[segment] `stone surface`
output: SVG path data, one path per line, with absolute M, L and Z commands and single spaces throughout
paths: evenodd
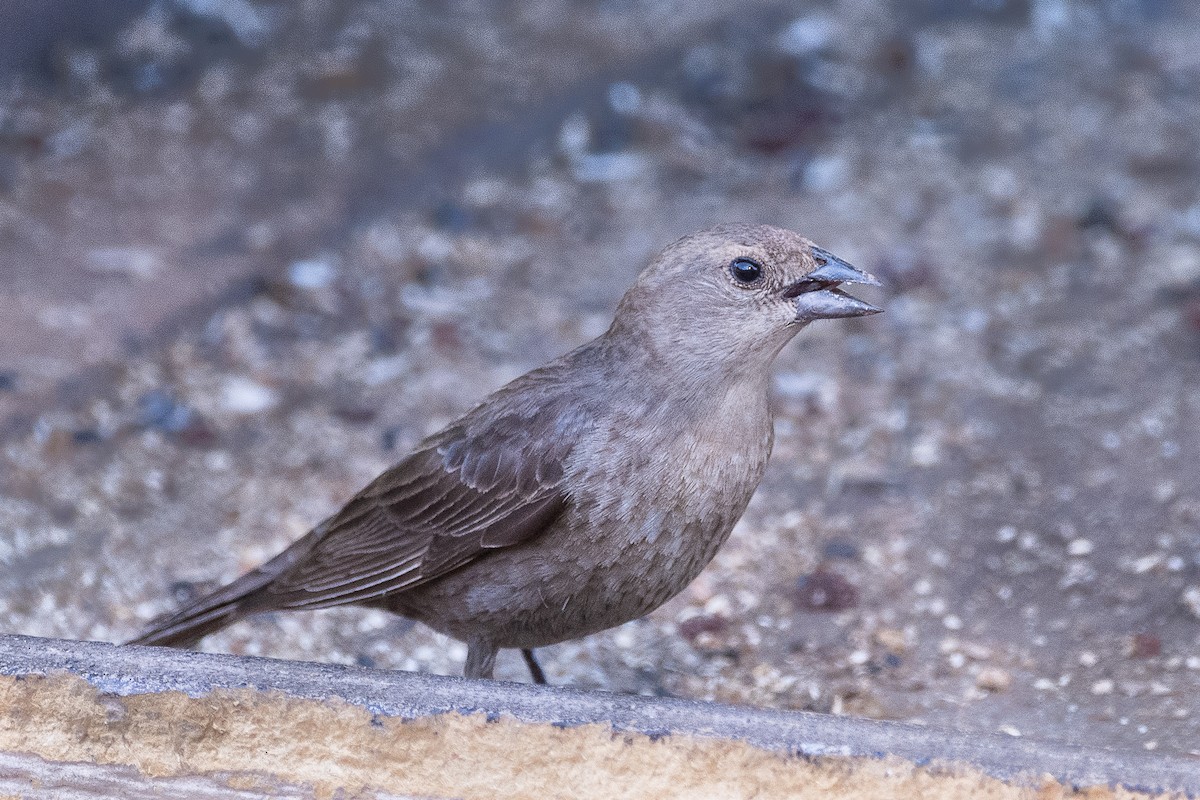
M 1187 761 L 1140 754 L 1125 755 L 1000 736 L 967 737 L 936 729 L 815 714 L 732 707 L 665 698 L 650 698 L 312 664 L 17 637 L 0 637 L 0 695 L 7 713 L 0 720 L 1 787 L 28 797 L 63 797 L 66 792 L 106 785 L 140 797 L 155 789 L 183 797 L 209 797 L 221 786 L 288 797 L 329 796 L 503 798 L 570 794 L 575 797 L 722 796 L 851 798 L 861 796 L 1019 798 L 1030 795 L 1136 798 L 1200 791 L 1197 774 Z M 73 774 L 62 767 L 74 761 L 88 765 Z

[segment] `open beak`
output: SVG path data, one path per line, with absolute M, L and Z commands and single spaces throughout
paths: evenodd
M 858 299 L 840 290 L 838 285 L 845 283 L 877 286 L 881 285 L 877 279 L 820 248 L 812 247 L 812 254 L 818 265 L 816 269 L 784 290 L 783 297 L 796 299 L 796 321 L 807 322 L 818 319 L 857 317 L 880 313 L 882 309 Z

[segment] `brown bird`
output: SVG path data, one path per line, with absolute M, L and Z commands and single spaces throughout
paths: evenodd
M 881 310 L 839 290 L 840 283 L 879 284 L 876 280 L 788 230 L 735 224 L 683 237 L 653 260 L 623 297 L 607 333 L 502 387 L 365 487 L 337 512 L 269 562 L 151 626 L 134 644 L 189 646 L 213 631 L 254 613 L 352 604 L 384 608 L 467 642 L 466 677 L 491 677 L 499 648 L 521 648 L 536 682 L 545 682 L 531 649 L 590 634 L 645 615 L 682 590 L 709 563 L 744 511 L 765 469 L 774 439 L 769 397 L 771 363 L 785 344 L 811 320 L 871 315 Z

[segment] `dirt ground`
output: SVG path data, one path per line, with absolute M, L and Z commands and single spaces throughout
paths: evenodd
M 122 641 L 160 612 L 269 558 L 409 448 L 505 381 L 604 330 L 618 297 L 652 253 L 681 234 L 722 221 L 758 221 L 790 227 L 885 280 L 880 317 L 810 326 L 778 359 L 776 447 L 769 473 L 730 542 L 690 589 L 645 620 L 540 653 L 553 683 L 875 717 L 1200 757 L 1200 10 L 1173 0 L 836 1 L 806 5 L 629 3 L 179 0 L 121 9 L 104 34 L 49 43 L 4 66 L 0 113 L 0 629 L 21 634 Z M 204 649 L 458 674 L 466 647 L 381 612 L 342 610 L 264 616 L 207 639 Z M 506 653 L 498 676 L 527 680 L 520 657 Z

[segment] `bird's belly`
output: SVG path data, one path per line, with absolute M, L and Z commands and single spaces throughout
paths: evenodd
M 410 590 L 397 597 L 391 608 L 461 639 L 488 638 L 500 647 L 538 647 L 594 633 L 646 615 L 683 590 L 713 558 L 745 508 L 761 474 L 765 453 L 760 460 L 729 459 L 698 482 L 695 471 L 679 470 L 680 463 L 671 464 L 660 480 L 644 483 L 655 490 L 641 497 L 626 492 L 599 491 L 577 498 L 565 515 L 544 536 L 515 547 L 499 550 L 431 584 Z M 737 470 L 750 470 L 750 474 L 731 474 Z
M 692 520 L 675 528 L 667 520 L 657 539 L 610 547 L 578 542 L 589 532 L 569 525 L 559 526 L 540 542 L 550 546 L 550 538 L 562 540 L 561 547 L 520 547 L 498 552 L 439 581 L 399 595 L 391 608 L 461 639 L 488 638 L 503 647 L 538 647 L 597 632 L 648 614 L 682 590 L 709 563 L 733 526 L 722 518 L 716 526 Z

